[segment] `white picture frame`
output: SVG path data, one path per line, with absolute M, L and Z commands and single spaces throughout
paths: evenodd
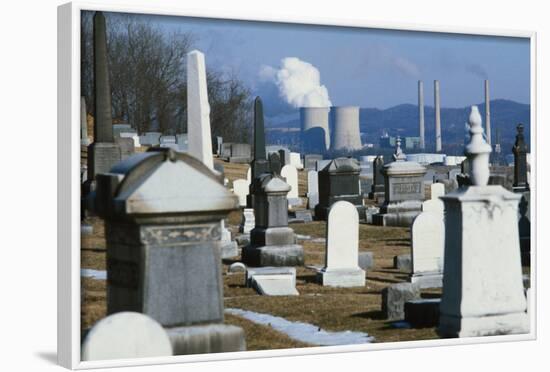
M 109 12 L 117 12 L 246 20 L 376 28 L 417 31 L 470 34 L 475 35 L 521 37 L 530 39 L 531 75 L 530 79 L 531 101 L 531 129 L 532 197 L 532 214 L 537 215 L 537 157 L 536 136 L 537 130 L 536 111 L 536 31 L 518 31 L 403 24 L 367 21 L 359 19 L 353 21 L 296 16 L 283 18 L 269 15 L 247 14 L 229 14 L 210 11 L 202 12 L 182 6 L 170 8 L 156 6 L 130 5 L 117 0 L 106 3 L 75 1 L 58 7 L 58 294 L 58 361 L 63 367 L 74 369 L 83 369 L 224 360 L 333 353 L 426 347 L 453 345 L 533 340 L 537 338 L 536 309 L 536 271 L 532 271 L 531 287 L 535 295 L 530 298 L 531 333 L 527 334 L 472 338 L 451 339 L 309 348 L 179 356 L 125 360 L 82 362 L 80 356 L 80 220 L 80 184 L 79 180 L 80 148 L 79 126 L 80 114 L 80 12 L 84 10 L 99 10 Z M 532 246 L 531 267 L 536 269 L 537 249 L 536 235 L 537 229 L 537 219 L 532 219 Z

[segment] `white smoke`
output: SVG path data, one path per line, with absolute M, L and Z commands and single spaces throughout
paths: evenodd
M 332 105 L 329 97 L 327 88 L 320 83 L 320 72 L 315 66 L 296 57 L 288 57 L 281 60 L 281 64 L 280 69 L 276 69 L 270 66 L 262 66 L 259 73 L 260 79 L 267 81 L 272 81 L 278 88 L 280 96 L 289 104 L 295 107 L 329 107 Z

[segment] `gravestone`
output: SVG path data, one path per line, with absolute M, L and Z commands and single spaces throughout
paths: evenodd
M 306 154 L 304 157 L 304 168 L 307 170 L 314 170 L 316 166 L 317 161 L 323 160 L 323 156 L 319 154 Z
M 246 204 L 247 196 L 249 192 L 249 184 L 247 180 L 242 179 L 238 179 L 233 181 L 233 192 L 238 196 L 239 204 L 242 207 L 246 207 Z
M 286 149 L 280 149 L 278 150 L 281 161 L 281 164 L 282 166 L 290 164 L 290 150 Z
M 406 157 L 402 151 L 400 145 L 400 138 L 398 137 L 396 141 L 396 150 L 393 156 L 395 161 L 384 166 L 383 171 L 385 186 L 384 185 L 385 192 L 384 203 L 380 208 L 380 213 L 373 216 L 373 222 L 375 225 L 388 226 L 396 226 L 409 227 L 413 220 L 421 211 L 422 202 L 424 199 L 424 184 L 423 179 L 426 172 L 426 168 L 415 162 L 409 161 L 405 161 Z
M 425 212 L 419 214 L 413 221 L 411 228 L 411 243 L 412 273 L 410 277 L 410 282 L 418 284 L 422 288 L 427 288 L 442 287 L 445 234 L 445 228 L 442 211 L 436 212 Z
M 118 137 L 115 139 L 115 143 L 120 147 L 121 160 L 123 160 L 134 154 L 135 150 L 135 147 L 133 138 L 128 138 Z
M 514 192 L 524 192 L 529 190 L 529 184 L 527 176 L 527 146 L 524 139 L 524 128 L 523 124 L 518 124 L 516 138 L 515 143 L 512 149 L 514 156 L 514 177 L 513 188 Z
M 293 165 L 296 169 L 300 170 L 303 169 L 303 165 L 301 160 L 301 156 L 300 153 L 292 152 L 291 151 L 289 155 L 289 159 L 290 165 Z
M 226 142 L 225 142 L 221 144 L 219 157 L 228 162 L 231 156 L 231 149 L 232 143 Z
M 371 189 L 371 191 L 369 194 L 369 199 L 380 200 L 384 197 L 384 177 L 383 173 L 384 163 L 383 156 L 377 156 L 373 162 L 372 170 L 373 178 Z
M 238 256 L 238 246 L 236 242 L 231 239 L 231 233 L 225 226 L 225 220 L 221 219 L 221 235 L 220 254 L 222 259 L 224 259 Z
M 444 205 L 440 198 L 440 197 L 445 195 L 445 186 L 441 183 L 434 183 L 430 185 L 431 193 L 431 199 L 427 200 L 422 203 L 422 211 L 425 212 L 430 211 L 438 214 L 443 215 L 444 211 Z
M 184 134 L 176 134 L 175 138 L 176 136 L 177 151 L 182 152 L 189 152 L 189 147 L 188 134 L 182 133 Z
M 298 173 L 296 168 L 292 165 L 285 165 L 281 170 L 280 176 L 285 179 L 286 183 L 290 185 L 290 190 L 287 195 L 290 204 L 293 205 L 299 204 L 300 201 L 298 193 Z
M 94 123 L 94 142 L 88 146 L 88 163 L 87 176 L 89 181 L 95 180 L 97 174 L 109 172 L 112 167 L 121 160 L 121 156 L 120 147 L 114 142 L 112 116 L 111 95 L 111 91 L 109 79 L 106 25 L 105 17 L 102 12 L 96 12 L 93 19 L 94 49 L 94 94 L 95 98 Z M 92 185 L 87 189 L 94 189 Z
M 117 124 L 113 124 L 113 136 L 115 139 L 119 137 L 121 137 L 121 133 L 132 133 L 136 134 L 136 131 L 132 127 L 130 124 L 125 124 L 119 123 Z
M 136 132 L 122 132 L 118 135 L 122 138 L 130 138 L 132 139 L 134 143 L 134 147 L 140 147 L 141 145 L 139 137 Z
M 246 285 L 255 289 L 260 295 L 275 296 L 291 296 L 300 295 L 296 289 L 296 269 L 293 267 L 266 267 L 264 268 L 249 268 L 246 272 Z
M 255 220 L 254 209 L 250 208 L 244 208 L 243 211 L 242 217 L 241 224 L 239 227 L 239 231 L 244 234 L 249 234 L 255 226 Z
M 256 97 L 254 104 L 254 157 L 251 163 L 251 165 L 247 172 L 247 179 L 249 182 L 249 194 L 247 198 L 247 208 L 254 208 L 255 202 L 254 203 L 255 193 L 254 195 L 255 190 L 252 186 L 252 181 L 263 174 L 267 174 L 271 172 L 269 161 L 266 158 L 265 135 L 263 109 L 263 105 L 260 97 Z
M 356 208 L 361 218 L 364 218 L 365 210 L 359 188 L 359 177 L 360 169 L 358 161 L 352 158 L 338 158 L 331 161 L 325 168 L 318 172 L 319 198 L 319 203 L 315 208 L 315 218 L 326 220 L 329 208 L 337 201 L 347 201 L 353 204 Z
M 171 342 L 166 332 L 158 322 L 148 316 L 134 312 L 121 312 L 109 316 L 102 319 L 95 324 L 87 334 L 82 344 L 81 352 L 82 354 L 81 361 L 93 361 L 119 359 L 127 359 L 151 357 L 170 356 L 173 354 Z
M 405 310 L 404 312 L 405 303 L 412 300 L 420 299 L 420 288 L 417 284 L 407 283 L 396 283 L 398 284 L 393 284 L 383 289 L 381 294 L 382 296 L 382 303 L 381 310 L 385 318 L 391 321 L 403 320 L 405 317 Z
M 340 287 L 356 287 L 365 285 L 365 271 L 360 268 L 358 264 L 359 234 L 359 217 L 356 207 L 352 204 L 346 201 L 338 201 L 332 205 L 329 212 L 327 224 L 325 267 L 317 273 L 317 279 L 323 286 Z
M 520 195 L 510 192 L 499 186 L 487 186 L 489 175 L 489 156 L 492 148 L 484 140 L 480 113 L 476 106 L 472 106 L 470 117 L 470 141 L 464 149 L 470 164 L 470 185 L 442 197 L 445 207 L 445 240 L 443 289 L 440 308 L 439 335 L 443 337 L 472 337 L 501 334 L 529 333 L 529 319 L 526 313 L 526 302 L 523 286 L 517 217 Z
M 308 203 L 308 209 L 314 210 L 316 205 L 319 203 L 319 196 L 318 177 L 318 173 L 314 170 L 310 170 L 307 174 L 308 189 L 307 193 Z
M 210 122 L 210 106 L 208 101 L 207 84 L 207 78 L 204 54 L 197 50 L 187 53 L 187 122 L 188 146 L 189 154 L 198 159 L 209 168 L 213 170 L 213 161 L 212 144 Z
M 251 148 L 250 144 L 242 143 L 231 143 L 231 154 L 228 160 L 232 163 L 249 163 L 251 160 Z
M 160 144 L 160 138 L 163 134 L 159 132 L 146 132 L 145 134 L 139 137 L 140 144 L 146 146 L 156 146 Z
M 294 231 L 288 227 L 288 207 L 287 194 L 290 190 L 290 186 L 279 176 L 265 173 L 259 177 L 252 180 L 252 189 L 254 193 L 254 203 L 255 227 L 251 232 L 249 245 L 243 248 L 242 254 L 243 262 L 250 266 L 301 266 L 304 262 L 304 255 L 302 246 L 295 244 L 295 238 Z
M 270 153 L 269 156 L 269 167 L 272 173 L 277 174 L 281 174 L 282 165 L 278 153 Z
M 318 160 L 316 163 L 316 167 L 315 170 L 319 172 L 331 163 L 332 159 L 326 159 L 322 160 Z
M 519 204 L 519 213 L 518 226 L 520 243 L 521 259 L 523 266 L 530 266 L 530 253 L 531 249 L 530 238 L 531 237 L 530 210 L 529 206 L 530 202 L 530 191 L 521 193 L 522 197 Z
M 194 157 L 168 149 L 157 148 L 153 151 L 137 154 L 119 163 L 108 173 L 98 175 L 96 195 L 99 215 L 105 220 L 107 255 L 107 313 L 111 314 L 123 311 L 141 312 L 153 318 L 168 330 L 175 355 L 202 352 L 238 350 L 244 345 L 244 332 L 240 328 L 223 324 L 223 291 L 220 250 L 221 238 L 221 220 L 238 207 L 237 197 L 222 185 L 222 177 Z
M 220 136 L 213 136 L 212 139 L 212 149 L 213 155 L 217 155 L 219 156 L 221 152 L 221 146 L 223 142 L 223 138 Z

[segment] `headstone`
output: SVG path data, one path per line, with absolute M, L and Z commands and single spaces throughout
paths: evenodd
M 115 139 L 115 143 L 120 147 L 121 160 L 123 160 L 134 154 L 135 150 L 135 146 L 134 141 L 132 138 L 127 138 L 119 137 Z
M 250 208 L 244 208 L 243 211 L 242 217 L 241 224 L 239 227 L 239 231 L 244 234 L 249 234 L 255 226 L 255 220 L 254 209 Z
M 329 213 L 327 223 L 327 237 L 325 263 L 325 267 L 317 273 L 318 280 L 323 286 L 340 287 L 356 287 L 365 285 L 365 271 L 360 268 L 358 264 L 359 224 L 359 217 L 356 207 L 352 204 L 346 201 L 338 201 L 331 206 Z
M 412 259 L 411 254 L 400 254 L 402 255 L 398 255 L 394 256 L 393 261 L 394 268 L 395 268 L 401 271 L 411 273 L 412 271 Z
M 527 146 L 524 139 L 524 128 L 523 124 L 518 124 L 517 129 L 517 133 L 515 143 L 512 149 L 514 156 L 514 177 L 513 190 L 516 192 L 523 192 L 529 190 L 529 184 L 527 176 Z
M 445 228 L 442 211 L 433 212 L 421 212 L 414 220 L 411 227 L 411 241 L 412 273 L 410 277 L 410 281 L 417 284 L 422 288 L 427 288 L 442 287 L 445 235 Z
M 227 161 L 231 158 L 231 151 L 232 143 L 225 142 L 221 144 L 219 157 Z
M 296 272 L 295 268 L 278 268 L 269 267 L 263 268 L 248 269 L 246 274 L 248 285 L 255 289 L 260 295 L 273 296 L 294 296 L 299 294 L 295 287 L 296 285 Z
M 110 173 L 98 175 L 96 195 L 99 215 L 105 222 L 107 253 L 107 313 L 111 314 L 123 311 L 136 311 L 149 315 L 167 329 L 176 355 L 197 352 L 227 351 L 228 344 L 237 347 L 243 346 L 244 331 L 233 326 L 223 325 L 223 286 L 221 278 L 221 260 L 220 253 L 221 235 L 220 220 L 238 208 L 238 198 L 222 185 L 222 177 L 192 156 L 169 149 L 158 148 L 153 151 L 137 154 L 117 164 Z M 222 340 L 214 349 L 210 348 L 215 340 Z
M 405 315 L 404 320 L 414 328 L 419 328 L 436 327 L 439 322 L 439 314 L 440 298 L 431 298 L 429 299 L 420 299 L 408 301 L 405 303 L 404 310 Z
M 307 193 L 308 203 L 308 209 L 314 210 L 316 206 L 319 202 L 319 196 L 318 177 L 318 173 L 314 170 L 310 170 L 307 174 L 307 181 L 308 189 Z
M 528 191 L 523 193 L 519 205 L 519 213 L 518 228 L 519 232 L 520 246 L 522 266 L 530 266 L 530 253 L 531 249 L 530 238 L 531 237 L 530 210 L 529 203 L 530 205 L 530 192 Z
M 151 357 L 169 356 L 173 355 L 172 346 L 169 338 L 166 332 L 158 322 L 148 316 L 134 312 L 121 312 L 104 318 L 97 322 L 88 333 L 83 341 L 81 350 L 82 356 L 82 361 L 93 361 L 119 359 L 127 359 Z
M 145 134 L 139 137 L 140 144 L 146 146 L 155 146 L 160 144 L 160 138 L 163 134 L 159 132 L 146 132 Z
M 291 188 L 286 197 L 291 200 L 295 200 L 299 198 L 298 191 L 298 174 L 297 170 L 294 166 L 290 165 L 285 165 L 281 170 L 281 177 L 285 179 L 286 183 L 288 183 Z
M 430 211 L 442 216 L 444 212 L 444 205 L 440 198 L 440 197 L 445 195 L 445 186 L 441 183 L 434 183 L 430 185 L 431 191 L 431 199 L 427 200 L 422 203 L 422 212 L 426 212 Z
M 251 232 L 250 245 L 243 248 L 242 254 L 243 262 L 250 266 L 301 266 L 304 262 L 304 255 L 302 246 L 295 244 L 294 231 L 288 227 L 288 207 L 287 194 L 290 190 L 290 186 L 279 176 L 270 174 L 264 174 L 252 181 L 252 189 L 254 193 L 254 203 L 255 227 Z
M 360 168 L 357 160 L 350 158 L 338 158 L 331 161 L 325 168 L 318 172 L 319 196 L 319 202 L 315 209 L 315 215 L 316 219 L 326 219 L 327 217 L 329 208 L 337 201 L 347 201 L 353 203 L 362 219 L 364 216 L 364 209 L 363 200 L 359 188 L 359 178 Z
M 256 97 L 254 108 L 254 157 L 251 164 L 252 174 L 252 179 L 256 178 L 265 173 L 269 173 L 270 171 L 269 163 L 266 157 L 265 136 L 263 108 L 262 102 L 260 97 Z
M 289 220 L 289 223 L 294 223 L 298 222 L 303 223 L 312 222 L 313 220 L 312 212 L 309 210 L 295 210 L 295 211 L 291 213 L 294 217 L 293 219 Z
M 238 256 L 238 246 L 236 242 L 231 239 L 231 233 L 225 226 L 225 220 L 221 219 L 221 233 L 220 254 L 222 259 L 224 259 Z
M 220 136 L 213 136 L 212 139 L 212 151 L 214 155 L 220 155 L 221 151 L 221 146 L 223 142 L 223 138 Z
M 301 161 L 301 158 L 300 153 L 292 152 L 290 152 L 289 161 L 290 161 L 290 165 L 293 165 L 296 169 L 300 170 L 303 169 L 303 165 Z
M 251 148 L 250 144 L 242 143 L 231 143 L 231 154 L 228 160 L 232 163 L 249 163 L 252 157 L 251 154 Z
M 269 167 L 273 173 L 277 174 L 281 174 L 281 169 L 282 167 L 280 159 L 278 153 L 270 153 L 269 156 Z
M 404 307 L 406 302 L 414 300 L 420 299 L 420 288 L 418 285 L 410 283 L 397 283 L 387 287 L 382 290 L 382 312 L 385 318 L 391 321 L 403 320 L 405 317 Z
M 249 192 L 249 184 L 247 180 L 242 179 L 238 179 L 233 181 L 233 192 L 238 196 L 239 200 L 239 205 L 242 207 L 246 207 L 246 204 L 247 196 Z
M 304 157 L 304 168 L 308 170 L 314 170 L 316 166 L 316 162 L 320 160 L 323 160 L 323 156 L 319 154 L 306 154 Z
M 473 105 L 469 119 L 471 139 L 465 150 L 470 166 L 470 177 L 471 185 L 441 197 L 445 204 L 445 241 L 443 291 L 440 308 L 440 319 L 438 333 L 443 337 L 471 337 L 500 334 L 529 333 L 529 319 L 526 313 L 526 302 L 523 286 L 517 217 L 520 195 L 510 192 L 499 186 L 488 186 L 490 145 L 484 140 L 480 113 Z
M 188 134 L 184 133 L 180 134 L 176 134 L 176 139 L 177 151 L 182 152 L 189 152 L 189 147 Z
M 116 140 L 117 137 L 121 137 L 121 133 L 130 133 L 137 134 L 130 124 L 127 124 L 119 123 L 117 124 L 113 124 L 113 136 Z
M 373 252 L 359 252 L 358 259 L 358 263 L 359 267 L 365 271 L 366 271 L 373 268 L 374 266 L 374 257 Z
M 373 180 L 371 191 L 369 194 L 369 199 L 377 200 L 384 197 L 384 178 L 383 171 L 384 163 L 383 156 L 379 155 L 374 159 L 372 168 Z
M 197 50 L 193 50 L 187 54 L 187 121 L 189 145 L 189 154 L 198 159 L 209 168 L 213 170 L 213 160 L 210 121 L 210 106 L 208 100 L 206 71 L 204 54 Z
M 130 138 L 132 139 L 134 143 L 134 147 L 140 147 L 141 145 L 139 137 L 136 132 L 120 132 L 119 137 L 122 138 Z
M 406 156 L 402 151 L 400 147 L 400 138 L 398 137 L 396 141 L 396 150 L 393 156 L 395 161 L 384 166 L 383 170 L 385 186 L 384 204 L 380 208 L 380 213 L 373 216 L 373 222 L 375 225 L 388 226 L 396 226 L 409 227 L 413 220 L 421 211 L 422 202 L 424 199 L 424 184 L 423 179 L 426 172 L 426 168 L 415 162 L 405 161 Z
M 229 273 L 246 272 L 246 265 L 240 262 L 235 262 L 229 266 L 228 271 Z
M 114 142 L 112 116 L 111 93 L 109 78 L 106 35 L 106 22 L 103 13 L 99 11 L 95 13 L 93 22 L 94 44 L 94 92 L 95 100 L 94 123 L 94 142 L 88 146 L 88 179 L 91 181 L 95 180 L 97 174 L 109 172 L 112 167 L 121 160 L 121 156 L 120 147 Z
M 279 149 L 279 154 L 281 161 L 282 166 L 290 164 L 290 151 L 287 149 Z

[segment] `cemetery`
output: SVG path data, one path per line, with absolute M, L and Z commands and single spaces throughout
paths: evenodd
M 468 122 L 469 136 L 462 157 L 442 154 L 441 121 L 436 117 L 436 154 L 406 155 L 397 136 L 393 155 L 329 156 L 328 148 L 356 150 L 361 148 L 358 106 L 340 106 L 333 108 L 300 107 L 303 149 L 281 147 L 267 142 L 262 97 L 254 99 L 250 143 L 224 142 L 224 138 L 212 130 L 205 55 L 196 49 L 187 54 L 187 133 L 139 132 L 128 123 L 113 124 L 107 54 L 105 17 L 98 11 L 94 16 L 94 85 L 96 101 L 93 112 L 88 114 L 82 98 L 81 132 L 81 309 L 82 353 L 84 360 L 293 348 L 528 333 L 530 329 L 526 298 L 530 285 L 530 184 L 523 124 L 517 124 L 513 166 L 498 166 L 492 162 L 493 147 L 486 140 L 489 122 L 483 120 L 477 106 L 471 106 Z M 420 143 L 424 144 L 424 113 L 420 117 Z M 439 81 L 434 82 L 438 107 Z

